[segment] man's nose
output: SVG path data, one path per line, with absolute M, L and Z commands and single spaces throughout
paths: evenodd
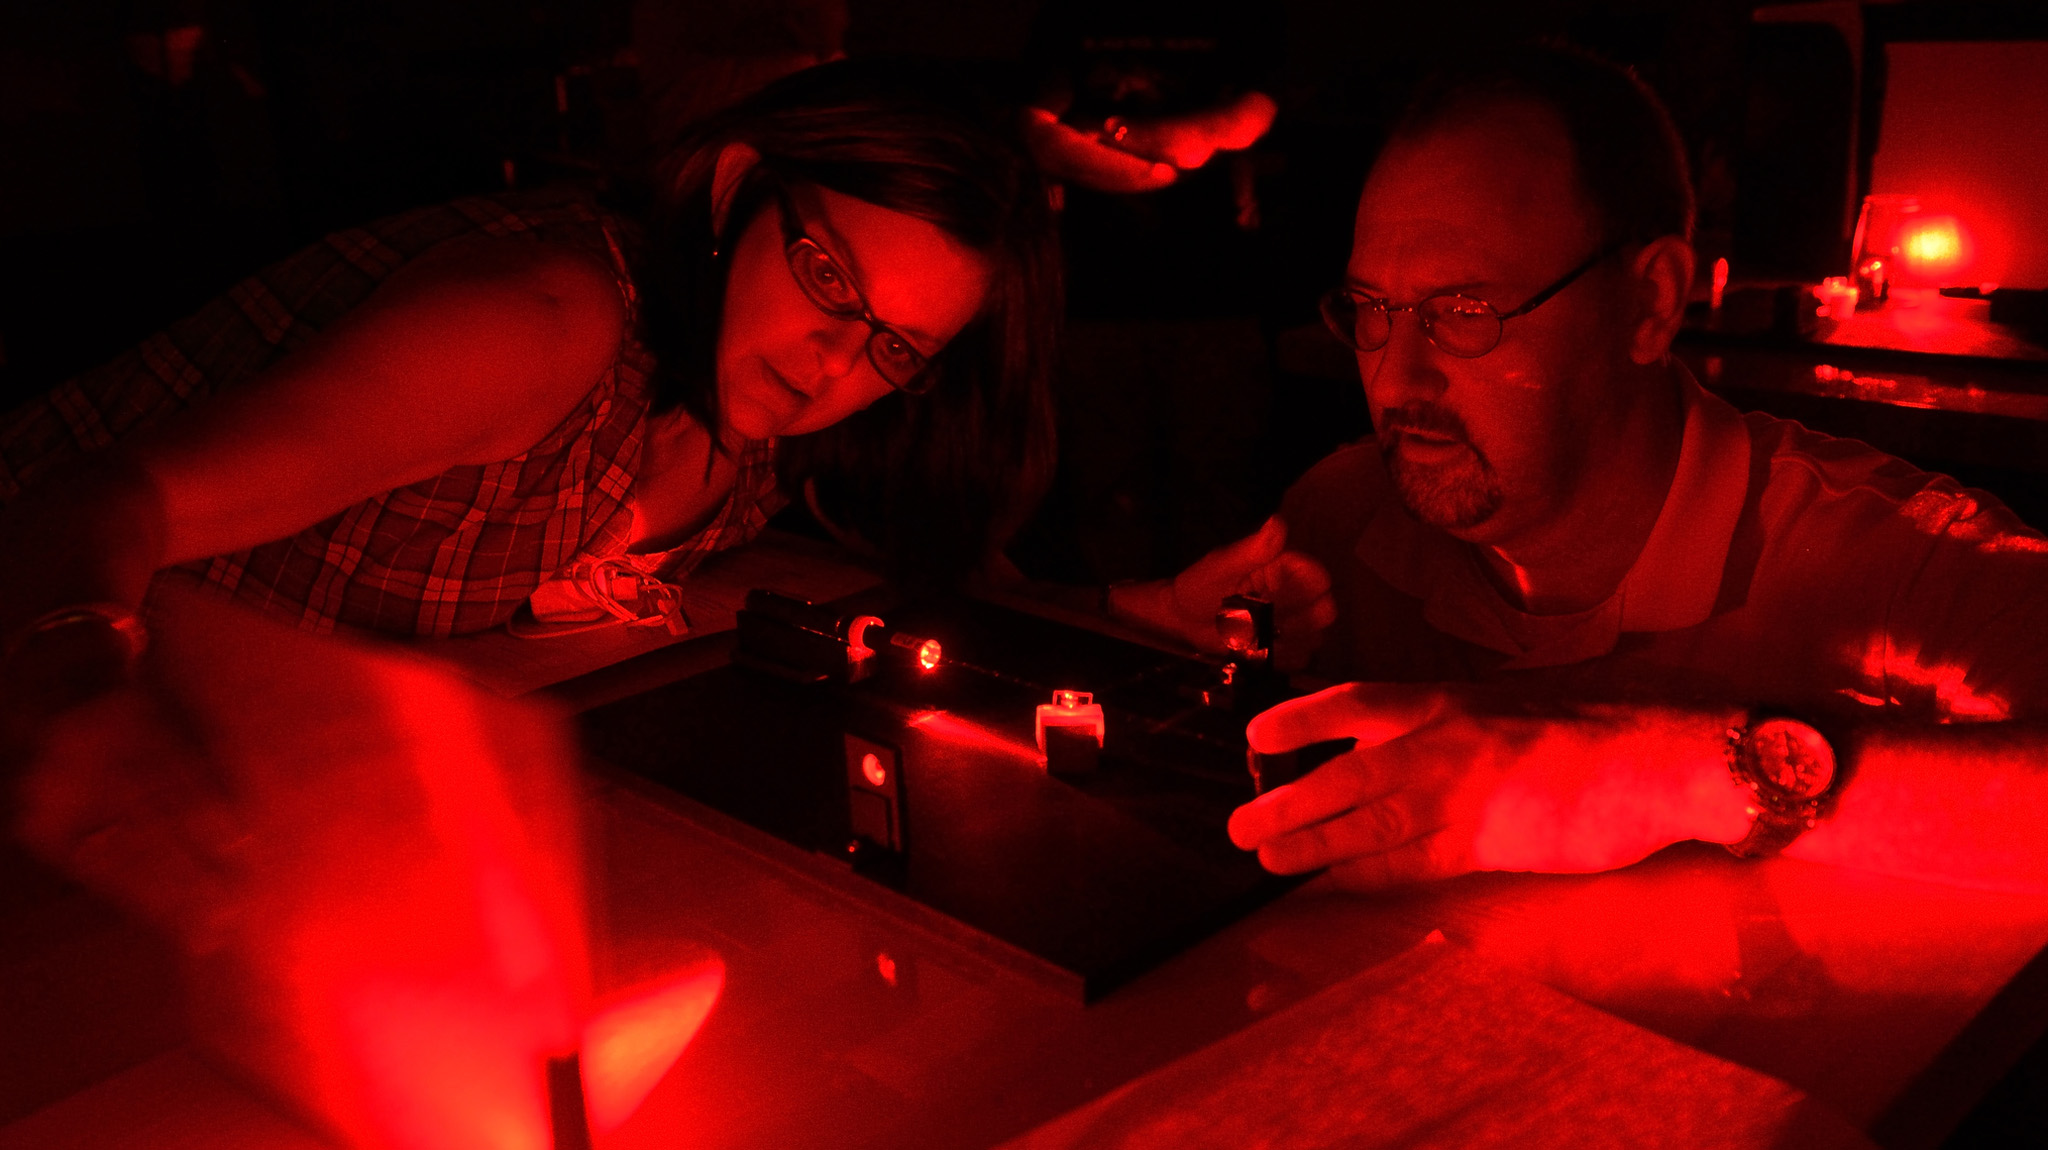
M 1442 368 L 1443 353 L 1429 340 L 1420 320 L 1413 312 L 1402 312 L 1391 315 L 1391 330 L 1386 344 L 1379 351 L 1359 353 L 1361 376 L 1374 408 L 1396 407 L 1415 398 L 1435 399 L 1443 394 L 1450 383 Z

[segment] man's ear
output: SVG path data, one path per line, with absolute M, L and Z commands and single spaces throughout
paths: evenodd
M 715 163 L 711 190 L 712 206 L 712 227 L 715 234 L 722 234 L 734 199 L 745 178 L 762 159 L 761 152 L 743 141 L 726 144 L 720 152 Z
M 1632 269 L 1637 307 L 1630 336 L 1630 355 L 1633 362 L 1646 366 L 1657 363 L 1665 356 L 1681 324 L 1694 273 L 1696 258 L 1692 245 L 1677 236 L 1665 236 L 1645 245 L 1633 259 Z

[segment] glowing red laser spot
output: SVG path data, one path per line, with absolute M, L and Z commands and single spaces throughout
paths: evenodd
M 918 647 L 916 654 L 918 663 L 923 670 L 928 671 L 936 669 L 942 659 L 942 645 L 936 640 L 927 640 Z
M 862 775 L 870 785 L 879 788 L 885 786 L 888 778 L 886 769 L 881 762 L 878 756 L 872 753 L 866 753 L 861 760 Z
M 582 1068 L 591 1125 L 601 1134 L 620 1127 L 637 1109 L 681 1055 L 715 1006 L 724 985 L 724 964 L 715 956 L 675 974 L 612 996 L 584 1028 Z
M 941 710 L 928 710 L 916 714 L 907 720 L 907 725 L 946 741 L 1014 756 L 1036 767 L 1040 758 L 1035 746 L 1013 741 L 994 731 Z

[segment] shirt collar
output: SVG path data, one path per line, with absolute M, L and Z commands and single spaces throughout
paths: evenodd
M 1622 585 L 1623 603 L 1621 630 L 1644 632 L 1682 629 L 1707 621 L 1716 602 L 1730 544 L 1747 494 L 1751 445 L 1743 418 L 1732 406 L 1702 388 L 1683 365 L 1673 363 L 1687 415 L 1680 457 L 1667 498 L 1642 551 Z
M 1673 630 L 1704 623 L 1715 604 L 1728 550 L 1747 492 L 1750 444 L 1741 416 L 1730 405 L 1705 391 L 1682 365 L 1673 364 L 1685 418 L 1678 463 L 1663 505 L 1643 549 L 1613 595 L 1595 607 L 1565 619 L 1526 615 L 1505 601 L 1493 587 L 1464 543 L 1412 519 L 1389 490 L 1362 532 L 1356 550 L 1359 559 L 1390 586 L 1424 603 L 1424 620 L 1438 630 L 1513 657 L 1508 667 L 1564 665 L 1611 652 L 1620 633 Z M 1528 648 L 1517 634 L 1547 636 Z

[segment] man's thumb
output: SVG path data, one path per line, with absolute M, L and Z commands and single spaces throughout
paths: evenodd
M 1278 515 L 1268 519 L 1257 532 L 1217 550 L 1211 557 L 1223 571 L 1235 574 L 1248 574 L 1273 561 L 1284 552 L 1287 535 L 1286 525 Z

